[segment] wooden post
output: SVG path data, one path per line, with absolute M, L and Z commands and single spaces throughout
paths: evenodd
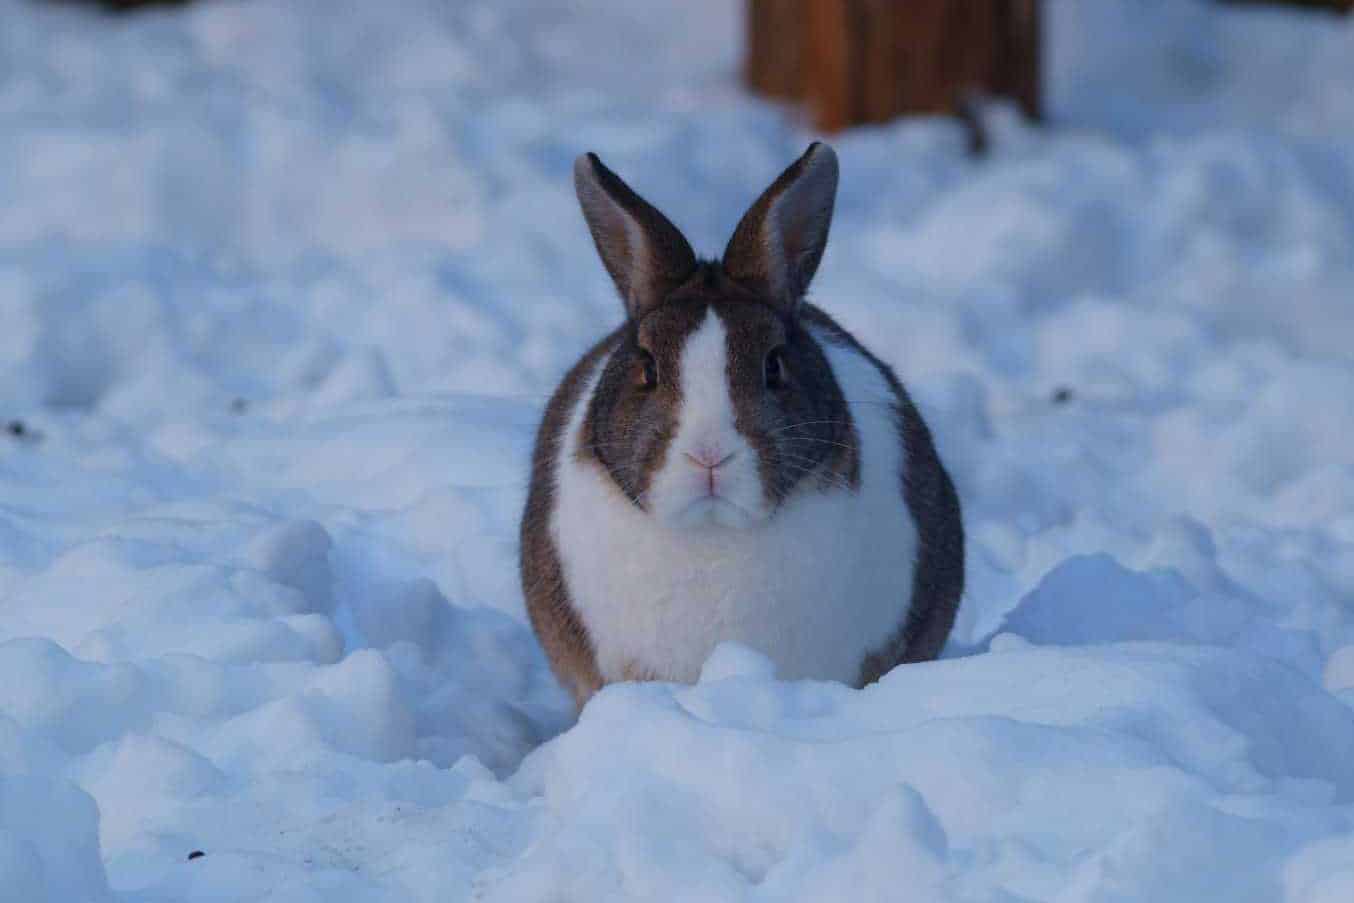
M 804 70 L 805 75 L 804 92 L 810 109 L 819 128 L 829 131 L 842 129 L 852 122 L 855 113 L 852 92 L 856 80 L 851 70 L 853 37 L 848 4 L 839 0 L 807 0 L 804 21 L 806 28 L 802 47 L 806 50 Z
M 802 97 L 804 65 L 802 47 L 803 28 L 799 16 L 799 3 L 780 0 L 747 0 L 746 51 L 744 62 L 745 80 L 754 91 L 770 97 L 797 100 Z
M 747 81 L 754 91 L 778 98 L 804 100 L 817 127 L 830 132 L 857 123 L 882 122 L 904 113 L 961 113 L 973 94 L 999 94 L 1015 98 L 1033 119 L 1040 114 L 1039 67 L 1040 0 L 748 0 Z

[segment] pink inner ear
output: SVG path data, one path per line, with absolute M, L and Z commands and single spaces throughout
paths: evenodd
M 614 262 L 632 262 L 637 256 L 637 234 L 633 223 L 616 202 L 593 180 L 580 181 L 577 190 L 579 199 L 604 263 L 610 270 Z M 634 265 L 630 265 L 619 272 L 611 272 L 619 289 L 626 297 L 633 292 Z M 625 297 L 627 303 L 632 299 Z
M 769 263 L 780 270 L 777 278 L 781 290 L 799 294 L 806 290 L 824 250 L 832 211 L 830 198 L 825 205 L 823 199 L 805 187 L 802 180 L 793 185 L 772 204 L 766 223 L 766 238 Z

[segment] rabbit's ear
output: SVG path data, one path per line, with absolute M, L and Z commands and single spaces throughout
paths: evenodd
M 813 277 L 821 259 L 828 237 L 838 180 L 838 162 L 832 147 L 816 141 L 763 193 L 742 218 L 724 253 L 723 266 L 730 277 L 751 286 L 777 304 L 794 311 Z
M 680 231 L 661 213 L 632 190 L 591 152 L 577 158 L 574 168 L 575 187 L 579 202 L 603 263 L 614 281 L 631 319 L 638 319 L 687 279 L 696 267 L 695 255 Z

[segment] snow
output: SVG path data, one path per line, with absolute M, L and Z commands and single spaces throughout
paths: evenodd
M 899 669 L 859 694 L 828 684 L 777 684 L 755 666 L 680 689 L 662 685 L 625 686 L 602 695 L 573 730 L 531 756 L 513 781 L 518 792 L 543 796 L 550 823 L 517 871 L 497 889 L 503 899 L 535 899 L 542 888 L 562 888 L 565 898 L 584 898 L 597 886 L 635 898 L 762 897 L 817 900 L 861 891 L 867 899 L 895 899 L 900 886 L 916 899 L 991 899 L 997 889 L 1027 899 L 1275 899 L 1267 863 L 1300 844 L 1313 822 L 1341 819 L 1354 790 L 1354 727 L 1341 704 L 1281 663 L 1221 650 L 1166 644 L 1122 644 L 1110 649 L 1026 649 Z M 620 733 L 628 738 L 601 763 L 597 753 Z
M 872 688 L 776 679 L 771 662 L 733 643 L 716 648 L 696 685 L 626 684 L 604 690 L 575 721 L 526 624 L 516 579 L 516 532 L 534 426 L 558 377 L 621 313 L 571 196 L 570 162 L 590 148 L 675 219 L 700 251 L 716 252 L 752 197 L 813 138 L 788 111 L 747 98 L 737 87 L 738 4 L 464 3 L 206 2 L 108 20 L 79 5 L 0 0 L 0 802 L 0 898 L 29 901 L 790 899 L 1339 902 L 1354 898 L 1354 473 L 1348 435 L 1354 375 L 1354 18 L 1197 2 L 1050 2 L 1049 130 L 1028 129 L 1003 106 L 987 110 L 994 152 L 975 162 L 954 123 L 921 119 L 837 135 L 842 195 L 814 297 L 898 370 L 921 403 L 959 486 L 970 536 L 968 592 L 946 659 L 897 669 Z

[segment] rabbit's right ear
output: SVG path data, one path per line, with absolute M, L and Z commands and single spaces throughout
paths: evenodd
M 798 160 L 784 171 L 744 215 L 726 249 L 723 260 L 725 270 L 735 280 L 754 287 L 769 297 L 772 302 L 791 312 L 796 310 L 817 269 L 827 242 L 838 183 L 838 165 L 835 153 L 826 143 L 814 142 Z
M 689 277 L 696 267 L 696 258 L 688 242 L 667 218 L 633 191 L 591 152 L 577 157 L 574 168 L 575 187 L 579 202 L 601 258 L 616 285 L 631 319 L 638 319 L 658 304 Z

